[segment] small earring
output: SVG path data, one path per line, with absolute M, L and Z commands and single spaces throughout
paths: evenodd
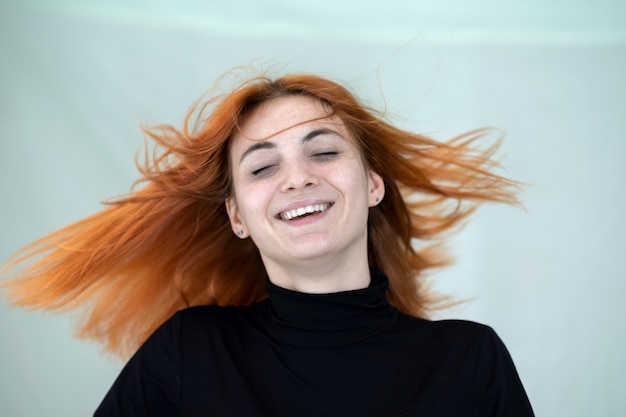
M 239 230 L 234 233 L 239 237 L 243 236 L 243 232 L 244 234 L 243 230 Z
M 376 197 L 375 200 L 376 204 L 377 203 L 380 201 L 379 197 Z

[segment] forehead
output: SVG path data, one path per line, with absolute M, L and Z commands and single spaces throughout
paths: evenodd
M 263 103 L 253 110 L 244 120 L 240 127 L 240 130 L 234 135 L 234 139 L 245 139 L 254 141 L 265 140 L 285 131 L 307 123 L 317 121 L 341 125 L 344 125 L 338 118 L 330 117 L 330 110 L 320 101 L 312 97 L 294 95 L 276 98 Z

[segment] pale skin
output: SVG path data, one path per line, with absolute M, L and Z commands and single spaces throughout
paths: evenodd
M 328 111 L 317 99 L 301 96 L 288 96 L 266 101 L 248 115 L 239 132 L 234 135 L 230 144 L 230 156 L 234 193 L 225 203 L 233 230 L 241 238 L 251 238 L 258 248 L 270 280 L 278 286 L 305 293 L 329 293 L 364 288 L 369 285 L 370 278 L 367 254 L 367 223 L 369 208 L 378 204 L 384 196 L 384 183 L 380 176 L 365 166 L 351 135 L 341 120 L 335 117 L 328 117 Z

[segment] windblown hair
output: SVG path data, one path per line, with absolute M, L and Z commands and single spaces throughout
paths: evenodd
M 378 206 L 370 208 L 368 231 L 368 253 L 370 266 L 382 268 L 389 278 L 388 300 L 403 312 L 426 318 L 442 301 L 425 286 L 425 274 L 429 269 L 446 265 L 449 261 L 440 243 L 446 232 L 456 229 L 482 201 L 515 203 L 516 183 L 491 172 L 496 163 L 491 159 L 498 143 L 481 151 L 473 143 L 485 134 L 485 130 L 471 131 L 444 143 L 394 127 L 379 113 L 362 105 L 346 88 L 326 79 L 311 75 L 288 75 L 274 80 L 263 76 L 246 81 L 229 94 L 200 101 L 190 110 L 181 131 L 167 124 L 144 129 L 145 135 L 156 142 L 155 153 L 138 166 L 143 176 L 130 194 L 113 201 L 102 211 L 59 230 L 27 246 L 15 254 L 6 265 L 10 270 L 26 264 L 3 284 L 13 304 L 31 308 L 61 311 L 80 309 L 83 319 L 78 325 L 77 336 L 98 340 L 107 350 L 125 357 L 133 353 L 155 329 L 177 310 L 194 305 L 245 305 L 264 298 L 266 273 L 258 251 L 251 239 L 241 240 L 232 233 L 224 202 L 230 196 L 232 185 L 229 164 L 229 141 L 247 114 L 263 102 L 286 95 L 303 95 L 318 99 L 343 121 L 351 132 L 368 167 L 379 174 L 385 182 L 385 197 Z

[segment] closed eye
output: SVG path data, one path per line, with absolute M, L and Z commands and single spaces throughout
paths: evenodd
M 323 160 L 321 161 L 329 160 L 333 159 L 338 156 L 339 152 L 335 151 L 327 151 L 325 152 L 319 152 L 312 155 L 312 157 L 316 159 L 317 160 Z
M 269 165 L 253 170 L 250 174 L 254 177 L 262 177 L 262 176 L 270 174 L 274 169 L 277 165 Z

